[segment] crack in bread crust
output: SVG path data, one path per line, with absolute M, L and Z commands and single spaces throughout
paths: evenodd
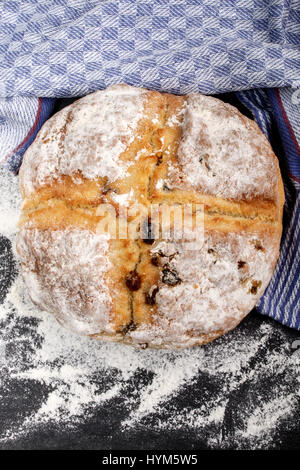
M 262 176 L 256 175 L 249 162 L 249 184 L 246 179 L 240 196 L 229 197 L 225 194 L 238 194 L 238 188 L 225 190 L 218 190 L 220 166 L 214 155 L 202 171 L 209 178 L 217 178 L 216 190 L 203 188 L 203 179 L 198 181 L 189 171 L 193 171 L 198 148 L 215 149 L 211 131 L 207 130 L 196 108 L 200 106 L 213 129 L 213 112 L 220 119 L 224 117 L 231 123 L 233 135 L 231 142 L 226 142 L 226 134 L 223 130 L 223 145 L 234 153 L 239 137 L 256 132 L 255 125 L 233 108 L 210 97 L 182 97 L 145 91 L 132 91 L 132 87 L 121 86 L 108 89 L 105 93 L 119 96 L 121 109 L 123 96 L 127 107 L 132 95 L 132 110 L 126 111 L 137 114 L 134 123 L 124 127 L 121 119 L 115 122 L 122 130 L 109 138 L 115 152 L 119 138 L 122 143 L 118 159 L 114 158 L 111 165 L 120 165 L 114 174 L 109 169 L 107 175 L 91 177 L 93 161 L 90 153 L 86 162 L 74 167 L 74 144 L 69 133 L 75 129 L 77 114 L 87 120 L 88 112 L 102 96 L 100 92 L 78 101 L 49 120 L 45 130 L 41 130 L 36 141 L 25 155 L 20 174 L 20 181 L 23 204 L 18 245 L 25 281 L 30 272 L 28 254 L 31 250 L 29 232 L 50 233 L 55 231 L 65 233 L 80 230 L 92 239 L 99 236 L 99 223 L 105 221 L 110 224 L 110 216 L 98 214 L 101 204 L 110 204 L 115 208 L 118 219 L 122 217 L 121 205 L 131 208 L 134 203 L 142 204 L 146 209 L 144 214 L 126 215 L 128 224 L 138 236 L 142 224 L 149 223 L 151 204 L 192 205 L 192 219 L 196 216 L 196 203 L 204 206 L 205 248 L 196 250 L 195 259 L 185 252 L 184 243 L 158 238 L 154 242 L 141 239 L 107 241 L 109 264 L 104 278 L 111 295 L 111 307 L 109 325 L 99 323 L 95 332 L 88 332 L 91 336 L 112 341 L 120 341 L 142 347 L 185 347 L 207 343 L 237 325 L 262 294 L 268 283 L 277 259 L 282 226 L 283 188 L 277 160 L 261 133 L 253 144 L 258 154 L 258 166 L 265 160 L 272 171 L 269 187 L 264 181 L 265 195 L 259 187 Z M 234 288 L 232 312 L 226 313 L 228 302 L 223 276 L 228 276 Z M 43 160 L 48 158 L 51 141 L 54 154 L 47 165 L 36 166 L 35 153 L 41 151 Z M 46 264 L 36 272 L 35 284 L 48 277 Z M 185 273 L 179 273 L 188 261 L 196 272 L 194 283 L 187 265 Z M 105 135 L 104 129 L 95 145 L 95 152 L 104 145 Z M 213 321 L 205 317 L 205 309 L 217 312 Z M 242 299 L 242 287 L 248 293 L 247 302 Z M 35 256 L 47 257 L 36 247 Z M 202 279 L 198 272 L 201 268 L 207 277 Z M 242 178 L 246 177 L 242 167 L 238 167 Z M 199 126 L 199 136 L 195 135 L 195 126 Z M 200 166 L 206 157 L 200 154 Z M 266 264 L 265 274 L 259 265 Z M 74 142 L 80 142 L 80 134 L 75 138 Z M 82 293 L 78 291 L 78 299 L 82 301 Z M 223 253 L 214 260 L 214 253 Z M 252 188 L 257 184 L 257 195 Z M 51 312 L 51 299 L 47 308 Z M 55 157 L 57 139 L 57 162 Z M 176 251 L 170 256 L 168 250 Z M 245 196 L 247 185 L 249 194 Z M 56 269 L 60 269 L 58 259 Z

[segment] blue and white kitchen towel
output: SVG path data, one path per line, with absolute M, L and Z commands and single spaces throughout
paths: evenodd
M 258 306 L 259 311 L 291 327 L 300 329 L 300 147 L 300 0 L 121 0 L 117 1 L 83 0 L 1 0 L 0 8 L 0 161 L 17 173 L 24 152 L 34 139 L 42 124 L 52 112 L 56 98 L 80 96 L 115 83 L 122 82 L 151 89 L 182 94 L 194 91 L 210 94 L 234 91 L 243 104 L 251 110 L 257 122 L 272 144 L 282 142 L 276 149 L 285 182 L 286 200 L 281 255 L 271 282 Z

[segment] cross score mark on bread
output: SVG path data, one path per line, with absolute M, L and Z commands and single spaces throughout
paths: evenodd
M 243 116 L 234 108 L 214 98 L 201 95 L 177 96 L 120 85 L 116 85 L 80 99 L 48 120 L 25 155 L 20 171 L 20 182 L 23 204 L 17 248 L 21 259 L 23 276 L 33 301 L 43 309 L 54 314 L 59 322 L 77 332 L 112 341 L 120 341 L 146 347 L 185 347 L 206 343 L 235 327 L 254 306 L 269 283 L 278 255 L 282 227 L 283 187 L 277 160 L 270 146 L 255 123 Z M 120 239 L 99 232 L 99 223 L 104 220 L 98 208 L 103 204 L 111 205 L 120 220 L 124 206 L 128 209 L 126 222 L 135 230 L 152 225 L 149 215 L 141 215 L 129 211 L 138 203 L 150 211 L 152 204 L 193 205 L 195 218 L 197 203 L 204 206 L 204 242 L 193 250 L 188 250 L 185 239 L 168 238 Z

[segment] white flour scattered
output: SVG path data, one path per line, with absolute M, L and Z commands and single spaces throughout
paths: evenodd
M 6 170 L 0 168 L 0 233 L 5 236 L 11 239 L 12 237 L 14 241 L 17 225 L 20 214 L 21 202 L 21 198 L 18 189 L 18 182 L 17 177 L 10 172 Z
M 77 336 L 62 328 L 49 314 L 40 311 L 30 302 L 22 280 L 18 275 L 0 308 L 0 407 L 16 393 L 16 383 L 28 390 L 37 386 L 41 391 L 34 405 L 26 406 L 26 393 L 22 391 L 19 415 L 0 420 L 0 447 L 8 442 L 16 442 L 33 432 L 52 424 L 72 429 L 95 414 L 99 415 L 111 407 L 122 406 L 126 411 L 120 423 L 120 429 L 133 434 L 138 427 L 155 432 L 174 432 L 192 435 L 194 440 L 212 448 L 271 448 L 279 443 L 277 435 L 279 428 L 291 432 L 297 426 L 297 408 L 299 404 L 299 353 L 293 349 L 292 340 L 285 328 L 276 327 L 266 319 L 250 332 L 243 327 L 205 347 L 176 352 L 147 350 L 137 350 L 122 345 L 102 343 L 88 338 Z M 0 174 L 1 199 L 0 212 L 0 231 L 14 243 L 19 210 L 18 183 L 17 179 L 1 169 Z

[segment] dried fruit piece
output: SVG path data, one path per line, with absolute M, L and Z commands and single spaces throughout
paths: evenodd
M 111 191 L 112 190 L 109 184 L 105 183 L 102 189 L 102 194 L 104 194 L 104 195 Z
M 140 288 L 141 284 L 141 278 L 138 273 L 134 270 L 132 271 L 131 271 L 126 275 L 125 282 L 128 289 L 132 291 L 136 291 Z
M 238 269 L 242 269 L 246 264 L 246 262 L 241 260 L 239 260 L 238 263 Z
M 158 167 L 161 163 L 163 158 L 163 156 L 162 152 L 158 152 L 156 155 L 157 157 L 157 161 L 156 163 Z
M 264 251 L 264 248 L 260 241 L 261 240 L 255 239 L 257 240 L 253 240 L 252 243 L 254 246 L 256 250 L 260 251 Z
M 160 258 L 159 254 L 155 253 L 156 254 L 152 255 L 151 259 L 151 263 L 155 266 L 159 266 L 159 262 Z
M 153 226 L 151 222 L 151 220 L 148 216 L 148 218 L 144 224 L 143 231 L 143 242 L 147 244 L 153 244 L 155 240 L 154 237 L 154 231 Z
M 158 293 L 159 289 L 157 286 L 152 286 L 149 291 L 145 294 L 146 302 L 149 305 L 154 305 L 156 301 L 156 294 Z
M 162 272 L 162 282 L 171 286 L 174 286 L 180 283 L 181 281 L 181 280 L 178 275 L 178 273 L 167 268 L 164 268 Z
M 257 294 L 257 290 L 261 287 L 262 283 L 261 281 L 252 280 L 252 285 L 248 292 L 249 293 L 256 295 Z
M 134 331 L 137 327 L 136 323 L 132 321 L 128 324 L 123 326 L 120 332 L 124 335 L 125 335 L 130 331 Z
M 170 192 L 171 190 L 165 182 L 163 185 L 163 191 Z

